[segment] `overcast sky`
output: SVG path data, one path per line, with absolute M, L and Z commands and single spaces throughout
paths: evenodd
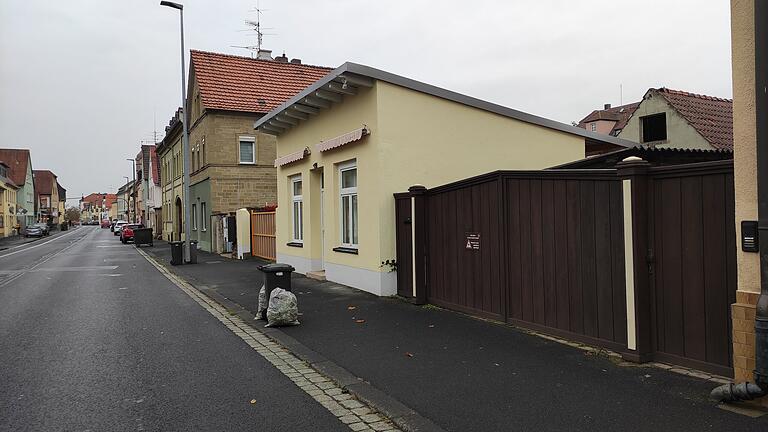
M 264 48 L 317 65 L 337 66 L 346 61 L 358 62 L 517 109 L 564 122 L 577 120 L 606 103 L 614 104 L 627 103 L 638 100 L 648 88 L 660 86 L 731 98 L 729 0 L 637 0 L 620 1 L 588 0 L 473 1 L 261 0 L 262 26 L 273 28 L 264 39 Z M 71 198 L 92 192 L 114 191 L 132 171 L 126 158 L 135 157 L 142 140 L 152 142 L 155 128 L 161 140 L 164 126 L 180 103 L 180 75 L 178 11 L 158 6 L 160 1 L 130 0 L 0 0 L 0 147 L 31 149 L 34 168 L 54 170 Z M 249 56 L 248 52 L 231 46 L 255 44 L 255 38 L 245 31 L 244 19 L 255 19 L 256 0 L 184 0 L 186 47 Z

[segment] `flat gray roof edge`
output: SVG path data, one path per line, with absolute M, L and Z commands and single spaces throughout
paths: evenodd
M 459 93 L 388 72 L 368 66 L 350 62 L 346 62 L 325 76 L 255 122 L 254 128 L 257 128 L 285 109 L 312 93 L 334 79 L 346 72 L 364 76 L 396 85 L 444 99 L 528 123 L 579 136 L 589 139 L 625 147 L 630 147 L 636 145 L 636 143 L 608 135 L 600 134 L 581 128 L 524 112 Z

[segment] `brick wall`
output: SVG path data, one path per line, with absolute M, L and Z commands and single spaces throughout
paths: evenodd
M 212 214 L 232 212 L 242 207 L 254 207 L 276 202 L 277 198 L 276 170 L 274 166 L 276 155 L 276 137 L 256 132 L 252 126 L 259 116 L 255 114 L 244 114 L 210 111 L 197 122 L 190 133 L 190 150 L 200 149 L 200 167 L 193 165 L 191 184 L 209 178 L 211 186 L 211 203 L 209 209 Z M 256 149 L 256 164 L 239 164 L 239 140 L 240 136 L 255 137 Z M 204 152 L 202 145 L 204 139 L 205 145 Z
M 756 293 L 737 291 L 736 296 L 736 302 L 731 307 L 732 312 L 733 336 L 734 382 L 753 382 L 753 371 L 755 368 L 755 323 L 756 303 L 760 294 Z M 768 398 L 760 398 L 759 403 L 768 408 Z

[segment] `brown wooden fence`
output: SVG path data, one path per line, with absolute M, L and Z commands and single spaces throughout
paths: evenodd
M 275 217 L 275 211 L 270 212 L 251 212 L 251 227 L 252 245 L 251 250 L 252 256 L 270 260 L 276 260 Z
M 732 164 L 728 161 L 666 168 L 650 168 L 646 165 L 620 170 L 556 170 L 493 173 L 421 192 L 396 194 L 398 294 L 412 298 L 415 284 L 417 296 L 428 302 L 467 313 L 504 321 L 613 349 L 634 360 L 666 360 L 728 375 L 731 366 L 729 305 L 735 301 L 735 232 L 733 214 Z M 625 255 L 625 232 L 632 234 L 632 255 Z M 624 211 L 626 202 L 631 202 L 631 216 Z M 632 307 L 633 317 L 628 318 L 628 307 Z M 634 259 L 627 269 L 626 258 Z

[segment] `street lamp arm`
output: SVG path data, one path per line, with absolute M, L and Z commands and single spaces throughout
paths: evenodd
M 168 1 L 161 1 L 160 4 L 161 6 L 165 6 L 180 10 L 183 10 L 183 5 L 176 3 Z

